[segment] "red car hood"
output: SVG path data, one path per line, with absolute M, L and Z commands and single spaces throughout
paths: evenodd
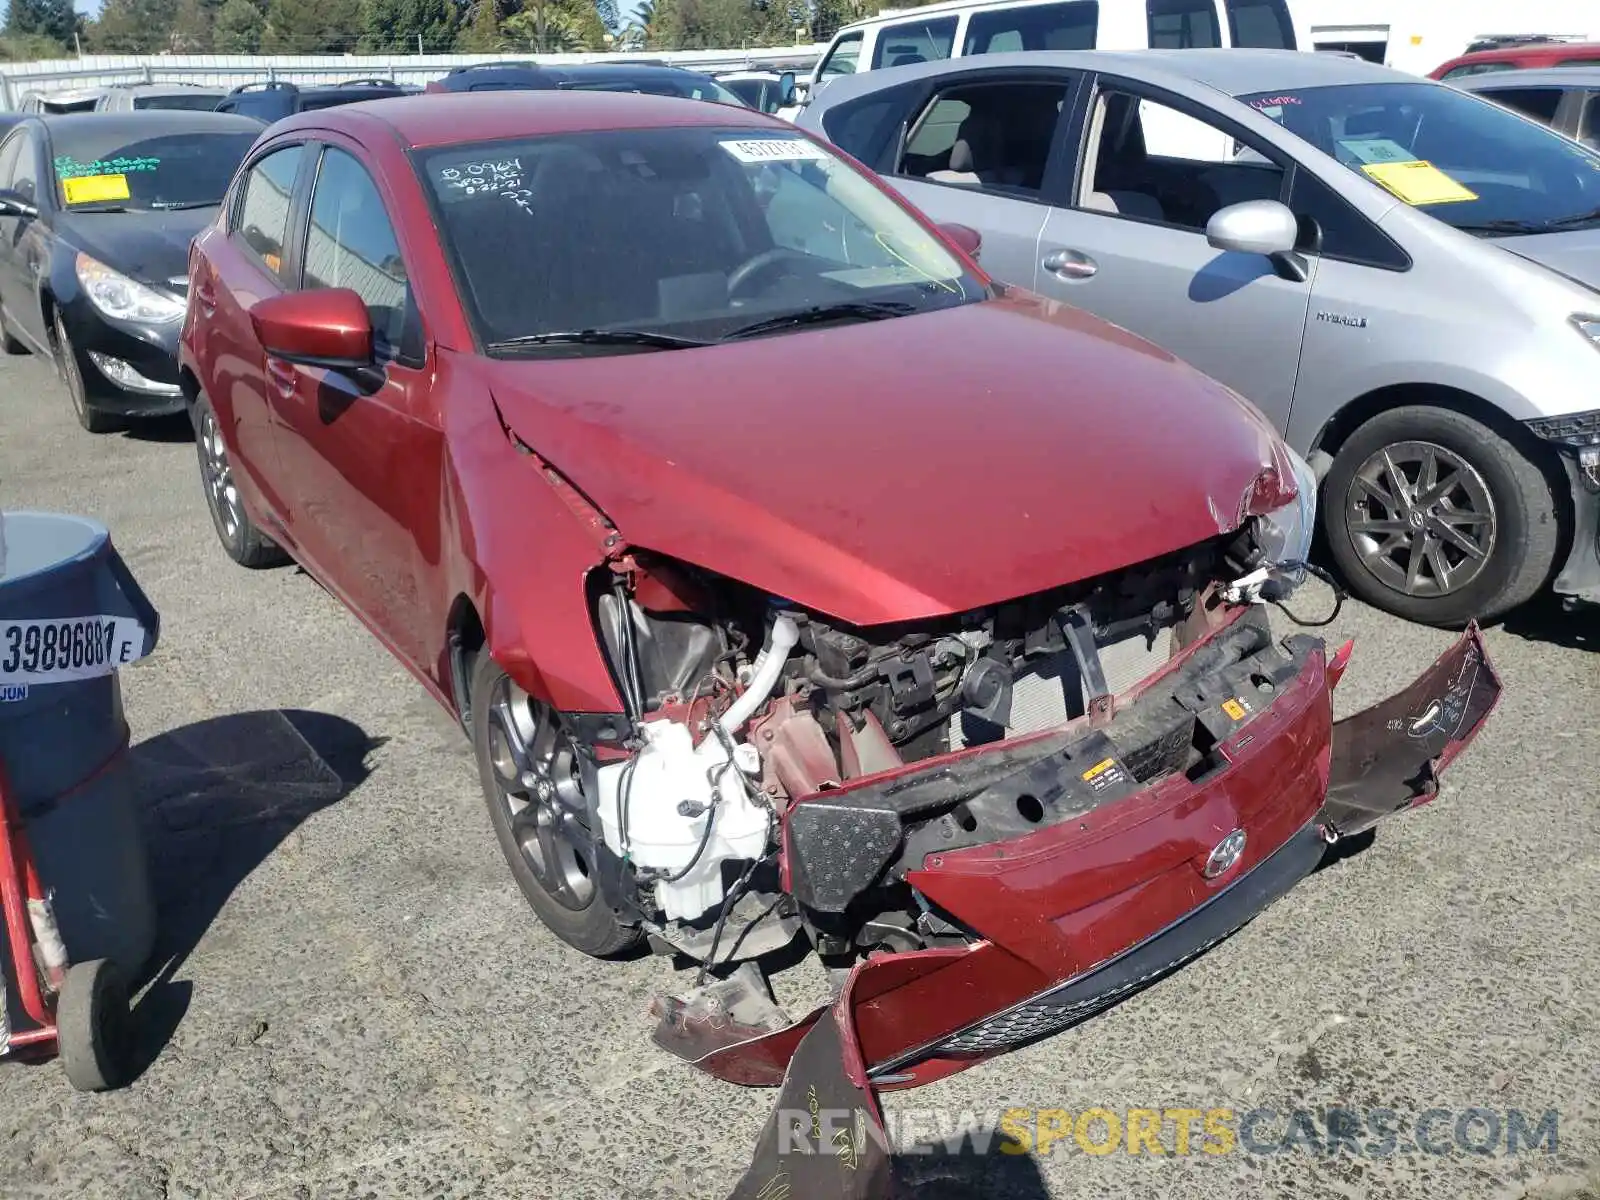
M 867 625 L 963 611 L 1121 568 L 1235 528 L 1245 493 L 1272 457 L 1277 436 L 1260 413 L 1228 390 L 1128 332 L 1054 301 L 1014 292 L 1005 299 L 897 319 L 794 332 L 710 348 L 555 360 L 476 360 L 509 427 L 607 513 L 627 542 L 708 568 L 850 623 Z

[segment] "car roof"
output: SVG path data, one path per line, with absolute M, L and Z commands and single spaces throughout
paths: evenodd
M 37 114 L 33 117 L 49 130 L 94 127 L 112 133 L 122 130 L 131 135 L 178 134 L 207 132 L 260 131 L 260 123 L 253 118 L 229 113 L 179 109 L 140 109 L 126 112 L 85 112 L 54 114 Z
M 882 69 L 838 77 L 819 89 L 815 103 L 822 107 L 901 82 L 963 72 L 998 72 L 1030 67 L 1126 74 L 1152 83 L 1198 84 L 1229 96 L 1317 87 L 1367 83 L 1408 83 L 1437 86 L 1437 82 L 1344 55 L 1282 50 L 1226 48 L 1210 49 L 1103 51 L 1044 51 L 985 54 Z
M 702 101 L 629 92 L 528 90 L 518 91 L 438 93 L 397 97 L 296 114 L 274 126 L 281 131 L 324 128 L 371 136 L 382 126 L 407 147 L 419 148 L 551 134 L 628 129 L 716 126 L 797 132 L 794 126 L 749 109 Z
M 1485 73 L 1447 81 L 1451 86 L 1474 92 L 1487 89 L 1500 90 L 1511 88 L 1600 88 L 1600 60 L 1596 60 L 1593 66 L 1544 68 Z
M 139 96 L 177 94 L 190 95 L 214 94 L 220 96 L 226 94 L 226 89 L 214 86 L 175 81 L 170 82 L 138 83 L 122 83 L 109 85 L 108 91 L 128 92 Z
M 680 78 L 691 75 L 703 77 L 704 72 L 695 72 L 683 67 L 663 63 L 634 62 L 630 63 L 592 63 L 540 68 L 556 80 L 579 81 L 610 78 L 625 78 L 646 80 L 654 78 Z
M 1466 53 L 1441 64 L 1450 68 L 1478 63 L 1535 60 L 1561 61 L 1570 58 L 1600 58 L 1600 42 L 1539 41 L 1541 42 L 1526 42 Z

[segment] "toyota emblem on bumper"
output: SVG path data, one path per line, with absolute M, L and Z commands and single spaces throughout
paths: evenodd
M 1236 865 L 1242 856 L 1246 842 L 1246 833 L 1241 829 L 1235 829 L 1213 848 L 1203 869 L 1204 878 L 1213 879 L 1221 875 Z

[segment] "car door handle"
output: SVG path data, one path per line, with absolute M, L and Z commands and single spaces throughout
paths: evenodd
M 1068 249 L 1058 249 L 1045 255 L 1042 260 L 1043 268 L 1063 280 L 1076 281 L 1091 278 L 1097 273 L 1098 267 L 1093 259 L 1079 251 Z
M 292 396 L 297 389 L 298 373 L 294 365 L 270 357 L 267 361 L 267 373 L 275 390 L 286 398 Z

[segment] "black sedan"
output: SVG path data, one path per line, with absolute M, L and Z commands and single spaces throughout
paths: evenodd
M 0 343 L 9 354 L 30 351 L 55 360 L 79 422 L 90 432 L 110 431 L 130 418 L 166 415 L 184 410 L 174 353 L 186 304 L 188 247 L 194 235 L 213 219 L 237 166 L 262 130 L 260 123 L 247 117 L 194 111 L 147 110 L 134 112 L 31 116 L 15 123 L 0 142 Z

